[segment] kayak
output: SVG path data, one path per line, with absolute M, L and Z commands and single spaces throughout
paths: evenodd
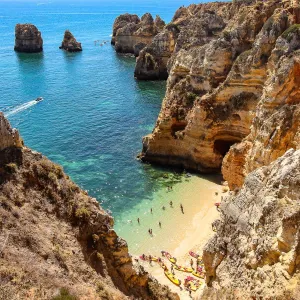
M 177 260 L 176 258 L 171 256 L 171 254 L 165 251 L 161 251 L 161 252 L 163 256 L 167 257 L 167 258 L 172 264 L 176 264 Z
M 140 259 L 145 261 L 149 261 L 150 260 L 148 256 L 142 257 L 144 256 L 140 256 Z M 158 261 L 158 258 L 157 257 L 151 257 L 151 261 L 156 261 L 154 262 Z
M 189 268 L 180 266 L 174 265 L 174 268 L 179 271 L 191 273 L 194 271 L 192 268 Z
M 181 281 L 174 276 L 171 272 L 167 271 L 164 272 L 167 278 L 173 283 L 178 286 L 180 286 L 181 282 Z
M 196 285 L 192 280 L 190 283 L 190 289 L 193 291 L 197 291 L 197 290 L 200 286 L 201 285 Z
M 205 275 L 204 273 L 199 273 L 195 271 L 193 271 L 192 274 L 193 275 L 200 278 L 204 279 Z
M 198 259 L 200 255 L 192 251 L 189 251 L 190 256 L 191 256 Z

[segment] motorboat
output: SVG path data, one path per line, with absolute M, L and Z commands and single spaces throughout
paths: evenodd
M 40 101 L 44 100 L 43 97 L 39 97 L 35 99 L 36 102 L 40 102 Z

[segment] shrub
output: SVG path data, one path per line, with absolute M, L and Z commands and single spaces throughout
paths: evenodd
M 77 218 L 86 219 L 90 216 L 90 213 L 86 207 L 83 207 L 76 209 L 75 215 Z
M 53 297 L 52 300 L 77 300 L 77 297 L 74 296 L 69 293 L 68 289 L 64 288 L 61 288 L 60 291 L 60 295 Z
M 11 173 L 9 174 L 13 174 L 17 172 L 18 166 L 14 163 L 8 163 L 10 164 L 6 164 L 5 167 L 6 172 Z
M 299 30 L 300 28 L 300 24 L 295 24 L 291 26 L 288 29 L 283 32 L 282 37 L 289 41 L 291 40 L 292 36 L 292 34 Z
M 52 181 L 55 182 L 57 178 L 55 174 L 53 172 L 49 172 L 48 174 L 48 178 Z
M 190 105 L 191 104 L 195 101 L 196 97 L 197 99 L 197 94 L 189 92 L 188 94 L 187 92 L 187 99 Z

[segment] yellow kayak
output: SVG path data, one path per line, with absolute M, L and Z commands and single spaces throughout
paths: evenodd
M 167 278 L 173 283 L 178 286 L 181 284 L 181 281 L 174 276 L 171 272 L 167 271 L 164 272 Z
M 192 268 L 183 267 L 175 265 L 174 264 L 174 268 L 179 271 L 191 273 L 194 271 Z
M 204 273 L 199 273 L 195 271 L 193 271 L 192 274 L 193 275 L 200 278 L 204 279 L 205 276 Z
M 197 289 L 201 286 L 199 285 L 195 285 L 195 283 L 191 281 L 190 284 L 190 289 L 193 291 L 197 291 Z

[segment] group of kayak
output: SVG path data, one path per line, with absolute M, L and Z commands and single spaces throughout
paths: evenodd
M 163 268 L 165 276 L 175 285 L 180 286 L 181 284 L 181 280 L 175 277 L 174 273 L 174 269 L 178 271 L 189 273 L 196 277 L 204 279 L 205 274 L 203 270 L 203 264 L 201 256 L 191 251 L 188 253 L 194 258 L 196 258 L 197 262 L 197 268 L 195 269 L 191 267 L 187 267 L 181 266 L 177 264 L 177 259 L 170 254 L 169 252 L 165 251 L 161 251 L 163 257 L 167 258 L 171 263 L 171 270 L 168 269 L 163 260 L 159 257 L 151 256 L 152 255 L 147 256 L 143 254 L 140 258 L 145 261 L 153 262 L 157 262 Z M 192 291 L 196 291 L 200 287 L 202 283 L 197 279 L 191 276 L 185 278 L 184 286 L 188 289 Z

